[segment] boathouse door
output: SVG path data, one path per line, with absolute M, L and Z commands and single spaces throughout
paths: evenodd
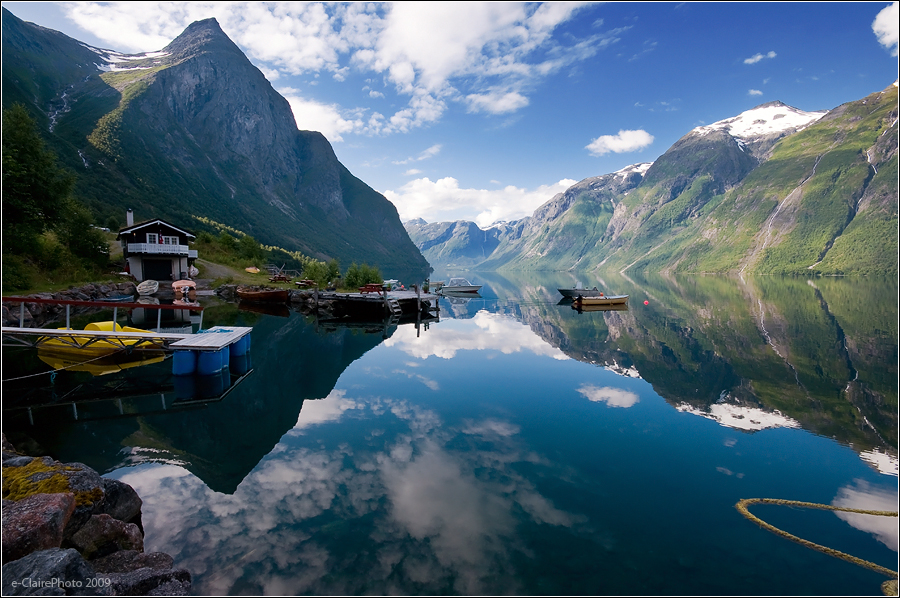
M 143 259 L 143 279 L 146 280 L 168 281 L 172 280 L 172 267 L 171 260 L 149 259 Z

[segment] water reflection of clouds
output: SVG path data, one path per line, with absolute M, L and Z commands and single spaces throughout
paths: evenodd
M 896 488 L 890 490 L 881 488 L 876 488 L 863 480 L 855 480 L 853 485 L 842 487 L 832 502 L 834 506 L 864 510 L 897 512 L 898 493 Z M 841 512 L 835 512 L 837 516 L 853 527 L 862 531 L 870 533 L 880 542 L 895 552 L 900 551 L 900 533 L 898 529 L 896 517 L 890 517 Z
M 538 524 L 564 526 L 588 533 L 585 517 L 560 510 L 514 467 L 523 462 L 550 469 L 554 465 L 521 449 L 517 426 L 501 419 L 468 420 L 458 429 L 448 428 L 434 412 L 400 400 L 382 399 L 350 400 L 344 391 L 335 391 L 325 400 L 305 402 L 296 428 L 251 472 L 232 495 L 217 494 L 182 468 L 168 465 L 141 467 L 125 472 L 121 479 L 135 487 L 145 501 L 144 520 L 150 550 L 164 550 L 195 574 L 195 591 L 205 594 L 253 593 L 298 594 L 408 593 L 413 586 L 425 593 L 496 594 L 517 592 L 513 562 L 529 550 L 519 534 L 523 516 Z M 313 425 L 336 421 L 349 415 L 369 417 L 376 414 L 391 415 L 400 431 L 368 435 L 369 443 L 326 449 L 301 446 L 289 437 L 306 434 Z M 350 537 L 356 548 L 349 550 L 344 542 Z
M 507 354 L 526 352 L 559 360 L 570 359 L 563 352 L 544 341 L 527 326 L 510 317 L 485 311 L 478 311 L 473 318 L 466 320 L 448 320 L 430 328 L 428 334 L 419 336 L 413 327 L 400 327 L 384 344 L 390 347 L 395 347 L 415 358 L 424 359 L 433 356 L 445 359 L 452 359 L 460 351 L 476 350 L 481 351 L 492 350 Z
M 628 408 L 639 402 L 639 397 L 636 393 L 613 387 L 598 387 L 593 385 L 585 384 L 576 390 L 591 402 L 603 402 L 611 407 Z

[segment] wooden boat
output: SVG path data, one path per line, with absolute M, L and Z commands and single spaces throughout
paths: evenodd
M 579 309 L 590 306 L 627 305 L 628 295 L 606 295 L 602 294 L 595 297 L 589 297 L 579 296 L 574 299 L 573 306 L 574 308 Z
M 628 311 L 629 309 L 627 303 L 612 304 L 604 305 L 587 305 L 579 306 L 573 303 L 571 308 L 576 310 L 580 313 L 586 312 L 609 311 Z
M 277 303 L 287 303 L 289 296 L 288 290 L 284 289 L 267 289 L 253 290 L 242 287 L 238 287 L 236 292 L 239 298 L 243 301 L 254 302 Z
M 567 298 L 574 299 L 579 296 L 586 297 L 596 297 L 604 294 L 595 286 L 593 289 L 585 289 L 579 281 L 574 288 L 558 288 L 558 292 Z
M 144 281 L 137 285 L 137 290 L 139 295 L 143 296 L 147 296 L 152 295 L 158 291 L 159 286 L 159 282 L 155 280 L 149 279 Z

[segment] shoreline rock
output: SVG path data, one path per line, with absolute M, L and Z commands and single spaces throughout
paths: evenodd
M 112 297 L 126 295 L 138 296 L 135 282 L 111 282 L 109 283 L 94 283 L 53 293 L 37 293 L 24 296 L 29 298 L 88 301 L 103 297 Z M 65 306 L 26 302 L 23 321 L 24 327 L 39 327 L 46 323 L 60 321 L 65 319 Z M 20 310 L 20 304 L 4 302 L 2 306 L 2 318 L 3 326 L 19 326 Z M 97 308 L 77 306 L 73 306 L 70 311 L 71 316 L 98 310 Z
M 144 535 L 140 520 L 142 501 L 132 487 L 117 480 L 104 478 L 91 468 L 79 463 L 61 463 L 49 457 L 32 457 L 18 454 L 3 434 L 2 440 L 2 563 L 2 595 L 96 595 L 115 596 L 156 595 L 181 596 L 190 594 L 191 576 L 187 570 L 175 567 L 172 557 L 164 553 L 143 553 Z

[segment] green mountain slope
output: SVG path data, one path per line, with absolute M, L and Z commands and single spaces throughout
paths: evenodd
M 78 176 L 76 192 L 103 226 L 115 219 L 124 224 L 125 209 L 133 209 L 138 220 L 160 217 L 194 230 L 199 226 L 193 216 L 202 216 L 247 232 L 263 243 L 300 251 L 318 259 L 336 258 L 345 266 L 355 261 L 371 263 L 384 271 L 426 272 L 428 264 L 408 236 L 393 205 L 340 164 L 327 140 L 318 132 L 297 130 L 289 104 L 220 29 L 214 18 L 197 22 L 159 53 L 128 57 L 128 70 L 114 70 L 121 55 L 89 48 L 59 33 L 23 22 L 3 9 L 3 106 L 21 101 L 41 124 L 48 144 Z
M 611 175 L 586 179 L 538 209 L 533 216 L 507 225 L 498 236 L 497 249 L 483 260 L 469 267 L 486 270 L 616 270 L 626 272 L 708 272 L 713 273 L 898 275 L 897 85 L 824 113 L 804 113 L 777 102 L 765 104 L 733 118 L 689 132 L 647 168 L 616 186 Z M 454 248 L 442 247 L 437 239 L 419 236 L 415 242 L 445 260 L 455 258 Z

